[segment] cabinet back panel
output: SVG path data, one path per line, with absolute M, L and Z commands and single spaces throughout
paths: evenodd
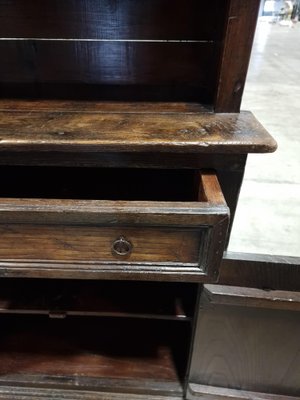
M 132 0 L 96 1 L 88 0 L 44 1 L 30 0 L 25 3 L 19 0 L 0 1 L 0 53 L 5 54 L 0 67 L 0 89 L 3 96 L 34 97 L 83 98 L 96 98 L 102 100 L 152 100 L 197 101 L 212 104 L 215 92 L 221 45 L 226 17 L 227 0 L 215 0 L 208 2 L 201 2 L 194 0 L 183 1 L 151 0 L 144 1 Z
M 222 39 L 222 22 L 227 0 L 212 0 L 208 1 L 190 0 L 105 0 L 42 0 L 10 0 L 6 1 L 0 0 L 0 37 L 42 38 L 125 39 L 162 40 L 166 39 L 181 40 L 207 40 Z

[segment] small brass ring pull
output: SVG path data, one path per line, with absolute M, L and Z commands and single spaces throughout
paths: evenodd
M 114 255 L 121 256 L 126 256 L 130 254 L 132 250 L 133 246 L 131 242 L 126 239 L 125 237 L 121 236 L 120 237 L 116 239 L 113 243 L 112 248 L 112 252 Z

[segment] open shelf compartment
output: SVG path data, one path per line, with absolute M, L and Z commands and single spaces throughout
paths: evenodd
M 196 286 L 191 284 L 142 282 L 102 281 L 48 280 L 28 279 L 24 280 L 16 279 L 1 279 L 0 284 L 0 314 L 22 314 L 47 315 L 51 318 L 61 319 L 71 316 L 86 316 L 159 319 L 166 320 L 191 321 L 194 310 L 196 295 Z
M 64 320 L 55 320 L 40 316 L 21 316 L 4 315 L 0 316 L 2 329 L 0 335 L 0 385 L 26 386 L 66 389 L 108 391 L 121 391 L 135 393 L 143 392 L 160 394 L 173 393 L 181 395 L 188 354 L 188 341 L 190 337 L 190 329 L 188 325 L 173 321 L 169 321 L 105 318 L 71 317 Z

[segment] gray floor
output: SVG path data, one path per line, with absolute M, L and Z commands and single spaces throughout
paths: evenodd
M 300 256 L 300 22 L 293 28 L 284 27 L 259 21 L 245 90 L 242 108 L 251 110 L 259 120 L 278 142 L 278 149 L 276 153 L 264 155 L 249 155 L 245 177 L 230 243 L 228 250 L 283 255 Z

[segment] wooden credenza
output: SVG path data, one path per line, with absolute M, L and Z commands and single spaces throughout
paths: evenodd
M 277 144 L 250 112 L 239 112 L 260 0 L 169 1 L 165 0 L 0 0 L 0 93 L 0 278 L 0 399 L 83 399 L 87 400 L 148 399 L 158 400 L 201 399 L 207 400 L 248 399 L 279 400 L 297 399 L 300 395 L 300 304 L 299 259 L 225 253 L 248 153 L 274 152 Z

